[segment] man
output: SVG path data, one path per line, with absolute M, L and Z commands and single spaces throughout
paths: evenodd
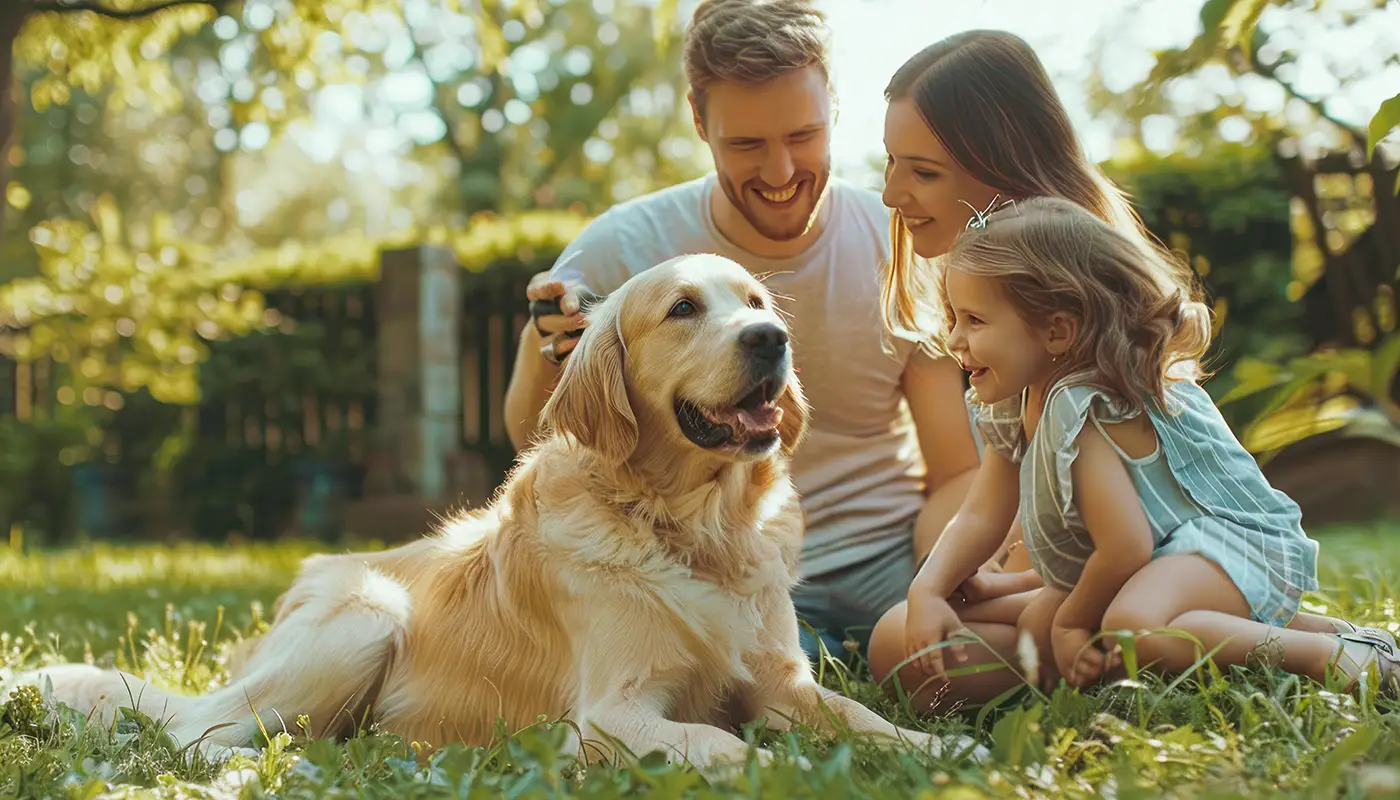
M 792 596 L 800 617 L 818 631 L 827 650 L 840 654 L 847 635 L 863 643 L 880 614 L 904 598 L 916 570 L 913 538 L 916 521 L 940 531 L 960 503 L 978 463 L 965 405 L 960 368 L 949 359 L 933 360 L 909 342 L 890 338 L 881 319 L 880 278 L 888 253 L 889 214 L 878 195 L 830 176 L 830 125 L 832 117 L 826 22 L 809 0 L 704 0 L 687 28 L 684 58 L 696 131 L 712 152 L 716 173 L 621 204 L 600 215 L 562 254 L 552 275 L 531 283 L 531 299 L 559 297 L 563 313 L 526 325 L 506 399 L 507 429 L 518 448 L 526 445 L 559 370 L 558 363 L 577 340 L 557 333 L 580 327 L 579 298 L 586 291 L 605 295 L 637 272 L 683 253 L 710 252 L 726 255 L 767 280 L 791 319 L 795 363 L 813 411 L 808 437 L 793 458 L 793 477 L 802 498 L 807 524 L 800 584 Z M 818 642 L 804 631 L 804 647 L 815 656 Z

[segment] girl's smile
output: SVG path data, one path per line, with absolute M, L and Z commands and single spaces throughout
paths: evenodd
M 969 379 L 972 384 L 976 385 L 980 379 L 986 375 L 989 370 L 985 367 L 976 365 L 964 360 L 961 365 L 962 369 L 969 373 Z
M 957 357 L 982 402 L 991 403 L 1019 394 L 1026 388 L 1047 380 L 1054 371 L 1054 356 L 1047 347 L 1048 333 L 1025 322 L 999 289 L 994 279 L 966 273 L 952 267 L 944 272 L 946 296 L 953 323 L 947 342 L 949 350 Z

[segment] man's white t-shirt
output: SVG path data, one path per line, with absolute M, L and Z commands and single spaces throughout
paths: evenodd
M 888 334 L 881 317 L 880 279 L 889 254 L 889 213 L 877 194 L 833 177 L 828 184 L 830 210 L 824 231 L 802 254 L 786 259 L 759 258 L 735 246 L 717 230 L 711 212 L 711 194 L 718 186 L 712 174 L 616 205 L 598 217 L 559 257 L 555 277 L 579 282 L 600 295 L 612 292 L 631 276 L 681 254 L 713 253 L 728 257 L 764 279 L 789 317 L 795 366 L 812 411 L 808 435 L 793 457 L 792 473 L 807 518 L 801 576 L 820 576 L 908 544 L 914 521 L 923 503 L 924 464 L 902 387 L 902 375 L 917 346 Z

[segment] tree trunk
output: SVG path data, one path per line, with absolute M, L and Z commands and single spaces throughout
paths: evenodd
M 8 184 L 10 170 L 9 151 L 18 138 L 19 123 L 22 115 L 21 90 L 14 68 L 14 44 L 28 12 L 20 3 L 0 3 L 0 233 L 4 230 L 5 213 L 7 206 L 4 189 Z

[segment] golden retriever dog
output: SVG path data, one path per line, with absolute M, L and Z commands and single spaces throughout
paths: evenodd
M 312 556 L 280 600 L 270 630 L 249 642 L 228 686 L 199 697 L 170 694 L 129 675 L 82 665 L 63 665 L 27 675 L 25 682 L 51 681 L 56 698 L 84 713 L 95 709 L 105 722 L 132 696 L 181 743 L 229 749 L 250 744 L 260 720 L 272 732 L 307 716 L 316 735 L 350 735 L 364 719 L 431 750 L 449 742 L 486 745 L 500 717 L 513 731 L 545 718 L 574 720 L 584 740 L 568 744 L 590 760 L 660 752 L 704 771 L 730 768 L 750 752 L 734 726 L 760 717 L 776 728 L 795 724 L 891 737 L 931 754 L 941 743 L 925 733 L 901 729 L 854 700 L 820 687 L 800 644 L 792 599 L 803 522 L 786 461 L 805 433 L 807 407 L 793 369 L 787 329 L 764 286 L 739 265 L 714 255 L 678 257 L 635 277 L 589 312 L 589 323 L 544 410 L 545 430 L 487 507 L 461 515 L 427 538 L 384 552 Z

